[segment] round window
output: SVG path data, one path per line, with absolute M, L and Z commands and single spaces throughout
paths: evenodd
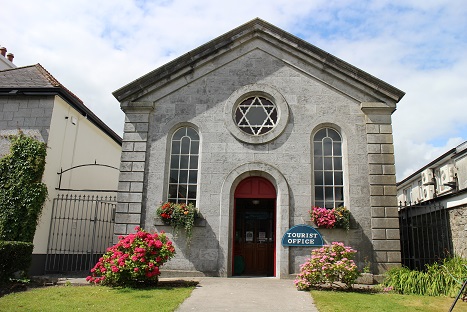
M 226 101 L 224 109 L 224 118 L 225 124 L 230 133 L 239 140 L 251 144 L 263 144 L 271 141 L 279 136 L 285 129 L 288 123 L 289 115 L 289 109 L 284 97 L 273 87 L 263 84 L 250 84 L 242 87 L 233 92 L 231 96 Z
M 235 111 L 235 121 L 239 129 L 248 134 L 256 136 L 265 134 L 271 131 L 277 124 L 278 115 L 276 105 L 271 101 L 264 97 L 256 96 L 248 98 L 240 103 L 238 105 Z

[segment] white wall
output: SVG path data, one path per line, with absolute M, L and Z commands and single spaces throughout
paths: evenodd
M 15 65 L 6 58 L 4 56 L 0 55 L 0 70 L 3 70 L 10 69 L 18 67 Z
M 121 146 L 74 109 L 61 98 L 56 95 L 51 121 L 47 152 L 46 165 L 43 180 L 47 186 L 49 193 L 34 239 L 34 254 L 46 254 L 53 199 L 59 194 L 65 193 L 56 189 L 59 183 L 59 172 L 78 165 L 98 163 L 119 168 L 121 150 Z M 119 171 L 103 167 L 92 167 L 73 170 L 63 175 L 61 184 L 61 188 L 84 189 L 96 189 L 117 190 Z

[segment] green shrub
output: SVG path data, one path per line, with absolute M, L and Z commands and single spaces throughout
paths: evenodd
M 388 270 L 385 274 L 383 285 L 387 287 L 392 287 L 393 290 L 402 294 L 412 294 L 434 296 L 439 296 L 443 295 L 450 296 L 456 296 L 460 289 L 463 281 L 467 278 L 467 260 L 460 257 L 446 258 L 442 262 L 429 265 L 426 266 L 426 271 L 421 271 L 411 270 L 405 267 Z
M 8 241 L 0 241 L 0 282 L 4 282 L 11 278 L 15 272 L 20 271 L 25 271 L 29 268 L 31 261 L 33 248 L 33 244 L 28 242 Z
M 129 286 L 133 287 L 151 285 L 157 284 L 160 268 L 163 264 L 173 257 L 175 253 L 175 249 L 171 242 L 164 233 L 157 233 L 151 234 L 137 227 L 135 228 L 137 233 L 119 237 L 119 242 L 115 245 L 107 249 L 107 251 L 91 271 L 91 275 L 87 277 L 87 281 L 92 283 L 113 286 Z
M 194 222 L 197 217 L 197 210 L 192 203 L 184 204 L 186 203 L 181 203 L 165 202 L 160 205 L 156 210 L 156 214 L 163 222 L 172 226 L 174 230 L 174 234 L 176 235 L 179 229 L 184 229 L 187 239 L 187 243 L 189 243 L 191 239 L 194 225 Z
M 41 214 L 42 208 L 47 196 L 47 189 L 44 183 L 41 182 L 45 166 L 46 148 L 45 144 L 21 133 L 17 136 L 11 136 L 11 141 L 10 154 L 0 160 L 0 240 L 9 241 L 19 241 L 32 242 L 35 234 L 37 223 Z
M 352 259 L 357 251 L 343 244 L 343 243 L 334 242 L 330 245 L 326 245 L 321 248 L 313 250 L 311 258 L 301 265 L 299 274 L 294 282 L 296 286 L 299 290 L 308 290 L 314 287 L 319 287 L 326 284 L 331 284 L 331 286 L 339 286 L 335 282 L 340 282 L 346 285 L 347 288 L 351 288 L 360 274 L 356 265 Z

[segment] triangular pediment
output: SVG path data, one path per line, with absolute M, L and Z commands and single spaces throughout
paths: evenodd
M 237 47 L 253 41 L 262 42 L 271 46 L 287 55 L 291 55 L 299 61 L 289 64 L 298 68 L 297 64 L 306 64 L 315 68 L 316 78 L 333 87 L 342 91 L 341 84 L 348 84 L 368 95 L 371 99 L 376 101 L 396 103 L 404 96 L 404 92 L 352 65 L 281 29 L 260 19 L 257 18 L 226 33 L 154 70 L 112 93 L 122 103 L 136 101 L 146 95 L 164 87 L 182 76 L 192 76 L 193 72 L 205 65 L 212 60 L 230 52 Z M 366 97 L 352 96 L 359 101 L 369 101 Z M 287 62 L 287 56 L 283 60 Z

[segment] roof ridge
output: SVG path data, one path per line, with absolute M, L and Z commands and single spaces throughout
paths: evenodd
M 37 70 L 55 87 L 57 87 L 61 88 L 66 92 L 68 93 L 82 104 L 84 104 L 84 102 L 75 94 L 61 83 L 49 72 L 39 63 L 35 64 L 37 65 L 34 65 Z
M 55 87 L 64 87 L 60 82 L 39 63 L 33 65 L 43 76 L 45 78 Z
M 30 68 L 36 66 L 34 65 L 26 65 L 28 66 L 23 66 L 19 67 L 9 68 L 1 70 L 0 71 L 1 72 L 16 71 L 22 69 Z

